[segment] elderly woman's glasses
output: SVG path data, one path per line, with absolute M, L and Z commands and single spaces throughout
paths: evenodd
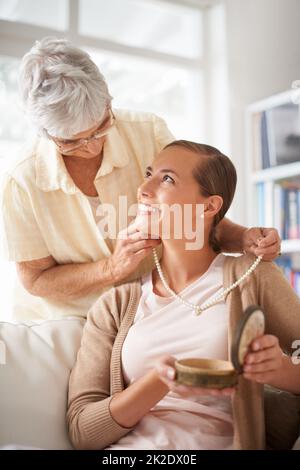
M 68 153 L 73 151 L 92 142 L 101 138 L 108 134 L 109 130 L 113 125 L 115 120 L 115 117 L 111 109 L 108 110 L 108 115 L 95 131 L 94 131 L 92 135 L 86 138 L 82 138 L 70 140 L 65 140 L 61 139 L 53 138 L 56 144 L 63 153 Z

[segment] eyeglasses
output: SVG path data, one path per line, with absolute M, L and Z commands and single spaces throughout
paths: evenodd
M 114 125 L 115 117 L 111 109 L 109 107 L 108 111 L 108 115 L 101 123 L 98 128 L 94 131 L 92 135 L 86 138 L 83 138 L 71 140 L 64 140 L 51 137 L 54 141 L 60 150 L 64 153 L 68 153 L 73 151 L 94 141 L 99 139 L 108 134 L 110 128 Z

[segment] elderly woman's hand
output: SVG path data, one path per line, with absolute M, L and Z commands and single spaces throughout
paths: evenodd
M 161 243 L 161 239 L 153 239 L 141 232 L 132 224 L 125 229 L 119 232 L 114 252 L 107 260 L 108 265 L 107 268 L 115 282 L 119 282 L 126 278 L 129 275 L 134 272 L 143 259 L 149 255 L 152 251 L 152 248 L 157 246 Z
M 194 397 L 206 395 L 217 396 L 232 396 L 235 390 L 234 388 L 215 389 L 181 385 L 176 382 L 175 358 L 171 356 L 164 356 L 155 364 L 155 368 L 161 380 L 168 386 L 169 390 L 182 396 L 183 397 Z
M 253 227 L 245 230 L 243 237 L 243 248 L 245 253 L 250 253 L 254 254 L 258 256 L 262 255 L 265 261 L 271 261 L 275 259 L 280 255 L 281 247 L 281 240 L 277 230 L 274 228 L 265 228 Z
M 252 341 L 249 353 L 246 355 L 243 368 L 243 374 L 244 378 L 260 383 L 272 385 L 272 382 L 277 380 L 278 375 L 283 365 L 283 353 L 279 345 L 278 337 L 271 335 L 264 335 Z

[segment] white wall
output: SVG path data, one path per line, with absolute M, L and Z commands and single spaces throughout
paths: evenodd
M 239 183 L 236 197 L 231 214 L 235 221 L 246 224 L 245 163 L 245 108 L 248 104 L 271 95 L 290 89 L 292 81 L 300 78 L 300 0 L 224 0 L 226 7 L 227 41 L 228 75 L 229 79 L 230 145 L 232 159 L 237 167 Z
M 205 44 L 204 53 L 205 102 L 204 104 L 206 128 L 205 129 L 207 142 L 216 147 L 226 154 L 230 153 L 230 144 L 229 140 L 230 134 L 229 104 L 228 87 L 227 37 L 226 24 L 226 9 L 224 4 L 219 4 L 206 10 L 204 18 L 204 40 Z

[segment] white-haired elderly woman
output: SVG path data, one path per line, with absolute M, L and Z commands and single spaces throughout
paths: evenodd
M 37 130 L 37 138 L 25 148 L 20 159 L 6 177 L 2 195 L 2 207 L 6 258 L 16 263 L 18 276 L 13 317 L 19 319 L 59 318 L 70 315 L 86 316 L 87 311 L 103 290 L 118 283 L 139 277 L 143 271 L 152 268 L 152 256 L 148 257 L 153 247 L 159 244 L 159 240 L 145 239 L 145 235 L 127 226 L 126 208 L 120 206 L 120 196 L 126 196 L 127 208 L 136 202 L 137 189 L 143 180 L 144 171 L 160 150 L 175 139 L 163 121 L 154 114 L 112 109 L 112 98 L 102 75 L 87 53 L 79 49 L 65 39 L 46 38 L 36 42 L 21 62 L 20 85 L 26 111 Z M 224 251 L 243 251 L 263 254 L 266 260 L 274 259 L 280 250 L 280 239 L 275 229 L 250 229 L 234 224 L 227 219 L 220 223 L 218 237 Z M 98 221 L 101 216 L 96 209 L 105 203 L 114 207 L 116 218 L 110 213 L 109 235 Z M 122 236 L 113 235 L 122 231 Z

